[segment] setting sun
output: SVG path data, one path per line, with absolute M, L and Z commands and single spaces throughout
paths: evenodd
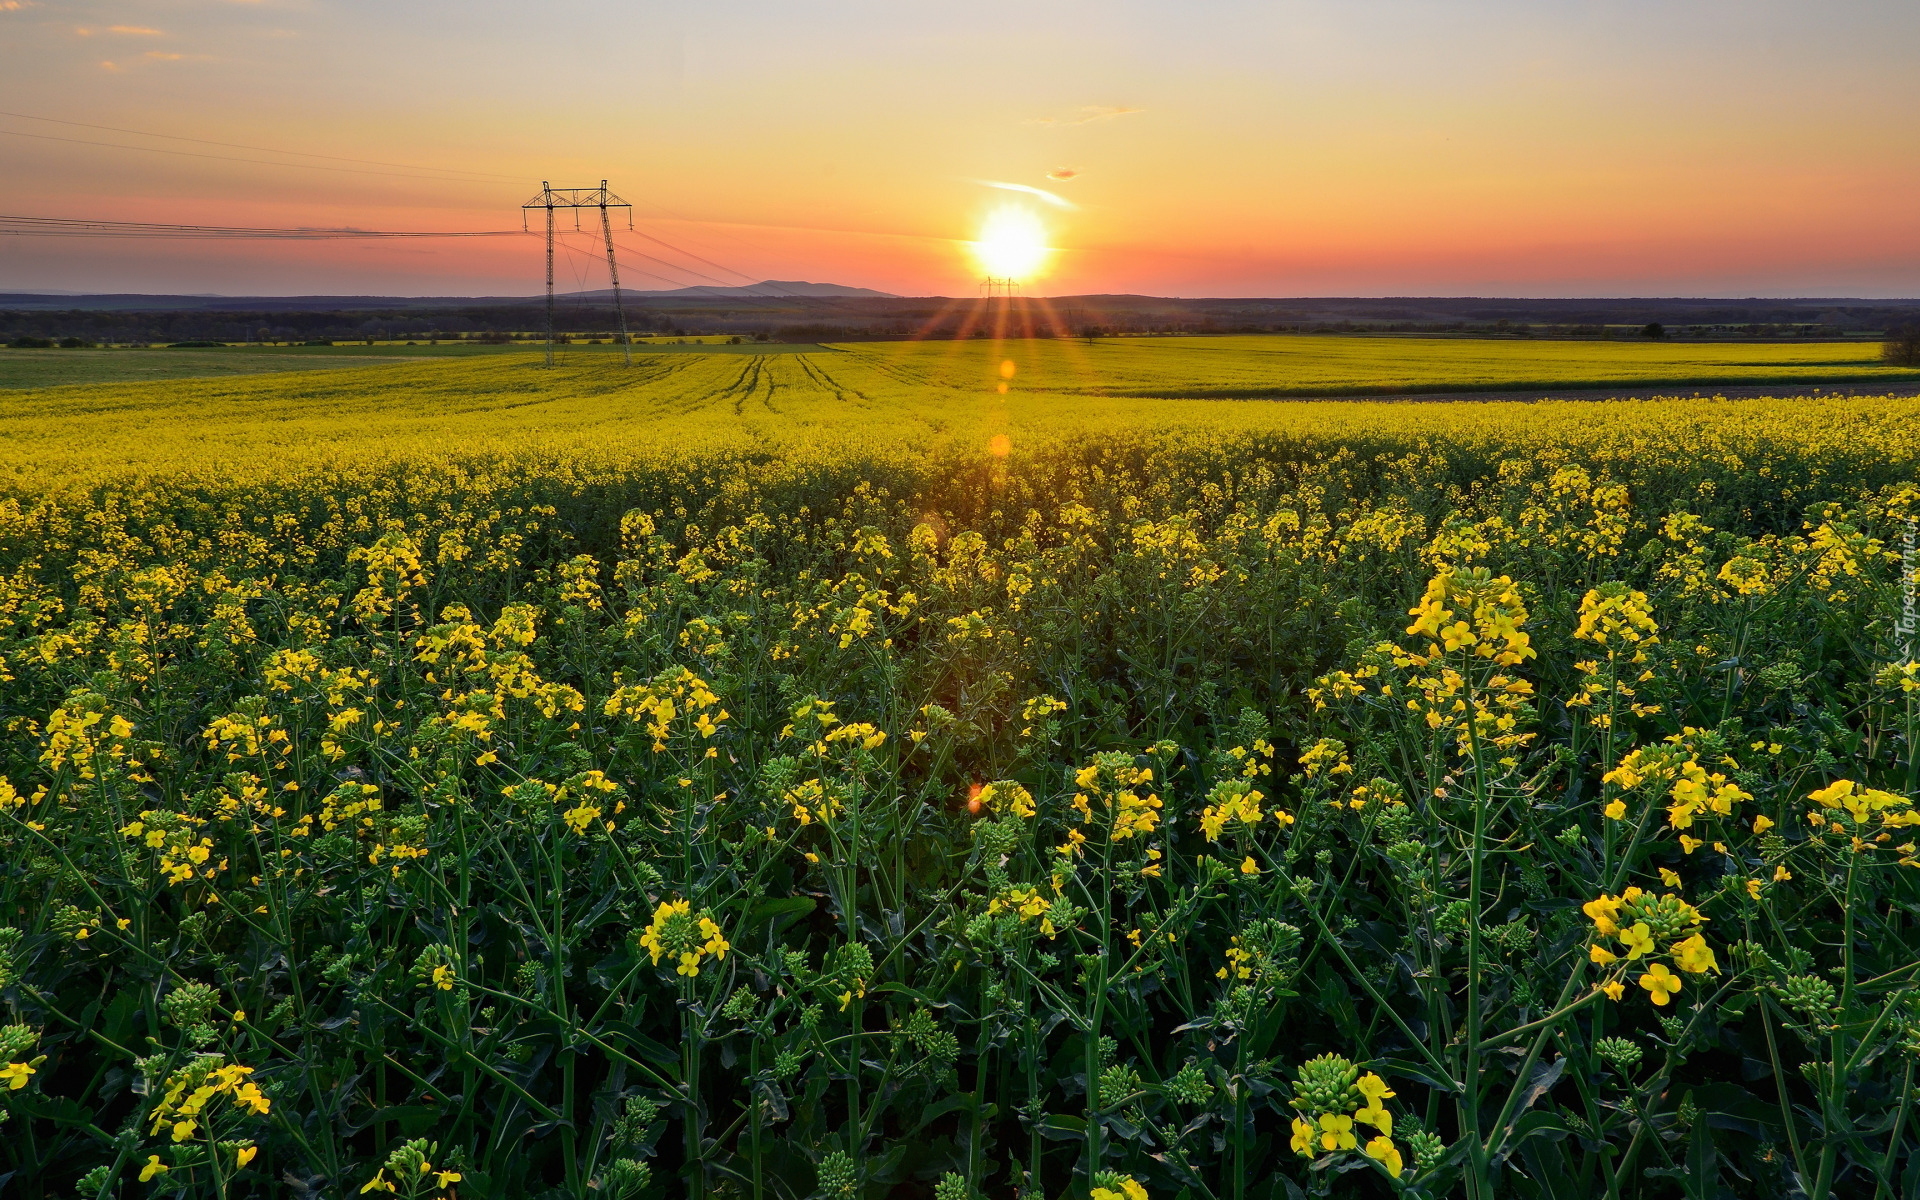
M 1039 219 L 1030 211 L 1022 207 L 1009 205 L 997 209 L 987 217 L 980 230 L 978 240 L 970 244 L 971 253 L 983 273 L 991 277 L 1026 281 L 1037 275 L 1052 253 L 1047 243 L 1047 231 Z

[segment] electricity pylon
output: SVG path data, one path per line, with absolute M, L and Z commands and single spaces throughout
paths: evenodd
M 547 322 L 546 367 L 554 366 L 554 349 L 556 337 L 554 298 L 556 210 L 567 209 L 575 210 L 576 231 L 581 229 L 577 210 L 598 208 L 603 232 L 613 298 L 618 318 L 625 366 L 631 367 L 631 347 L 621 297 L 609 209 L 626 208 L 630 231 L 632 227 L 632 206 L 609 191 L 604 179 L 598 188 L 555 189 L 544 180 L 541 193 L 522 206 L 524 229 L 526 212 L 544 208 L 546 216 L 546 316 Z

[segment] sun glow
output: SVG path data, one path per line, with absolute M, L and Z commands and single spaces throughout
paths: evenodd
M 1025 207 L 1009 205 L 994 210 L 982 224 L 977 241 L 970 243 L 971 253 L 982 272 L 991 277 L 1025 281 L 1039 274 L 1053 252 L 1047 244 L 1047 231 L 1039 219 Z

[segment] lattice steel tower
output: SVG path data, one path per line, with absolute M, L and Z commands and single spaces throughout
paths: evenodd
M 626 208 L 630 231 L 632 227 L 632 206 L 609 191 L 605 179 L 597 188 L 556 189 L 544 180 L 541 193 L 522 206 L 524 229 L 526 215 L 530 210 L 544 209 L 546 221 L 546 316 L 547 322 L 546 365 L 551 369 L 555 360 L 555 210 L 573 209 L 577 232 L 581 230 L 577 210 L 595 208 L 599 210 L 614 303 L 618 319 L 625 366 L 631 366 L 631 344 L 622 304 L 609 209 Z

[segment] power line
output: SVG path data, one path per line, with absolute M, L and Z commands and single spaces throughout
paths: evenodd
M 672 289 L 680 290 L 700 286 L 687 284 L 684 280 L 671 278 L 638 268 L 626 267 L 627 273 L 639 275 L 669 285 Z M 569 248 L 570 253 L 574 252 Z
M 706 285 L 765 298 L 793 298 L 793 294 L 781 289 L 766 290 L 766 283 L 733 284 L 695 269 L 665 260 L 616 241 L 617 248 L 631 256 L 654 263 L 668 270 L 706 282 L 689 284 L 646 271 L 638 272 L 651 278 L 689 289 L 699 289 Z M 664 240 L 636 229 L 628 231 L 672 252 L 744 279 L 753 279 L 752 275 L 702 257 Z M 556 232 L 556 237 L 564 238 L 565 232 Z
M 633 230 L 637 235 L 679 254 L 744 279 L 753 280 L 752 275 L 702 257 L 657 237 L 639 230 Z M 717 286 L 747 291 L 751 294 L 781 298 L 796 298 L 798 294 L 781 289 L 777 289 L 770 293 L 759 290 L 768 286 L 766 281 L 743 285 L 739 284 L 728 284 L 701 273 L 689 270 L 688 272 L 710 280 Z
M 483 231 L 403 231 L 301 228 L 297 229 L 124 222 L 0 215 L 0 236 L 33 236 L 158 239 L 163 240 L 231 240 L 254 239 L 285 240 L 367 240 L 413 238 L 456 238 L 524 236 L 524 231 L 505 230 Z
M 636 235 L 693 260 L 726 272 L 737 275 L 744 279 L 752 279 L 751 275 L 707 259 L 639 230 L 633 230 Z
M 0 215 L 0 236 L 131 238 L 154 240 L 375 240 L 405 238 L 461 238 L 523 235 L 525 231 L 405 231 L 341 229 L 243 227 L 52 218 Z M 672 276 L 634 268 L 640 274 L 677 288 L 699 288 L 707 285 L 770 298 L 789 298 L 789 292 L 761 284 L 735 285 L 708 274 L 618 243 L 622 251 L 672 272 Z M 705 259 L 659 239 L 642 234 L 660 246 L 746 279 L 748 274 Z
M 320 164 L 279 162 L 197 152 L 111 143 L 10 130 L 0 130 L 0 136 L 6 136 L 168 155 L 301 169 L 416 179 L 446 183 L 455 182 L 480 182 L 476 180 L 460 180 L 434 175 L 369 170 L 361 168 L 328 166 Z
M 843 298 L 812 297 L 775 286 L 764 280 L 751 284 L 729 284 L 688 268 L 678 268 L 735 293 L 742 293 L 763 298 L 785 298 L 822 300 Z M 679 254 L 748 280 L 754 279 L 752 275 L 703 257 L 645 232 L 634 230 L 637 235 Z M 672 212 L 656 205 L 657 210 L 676 220 L 688 223 L 708 225 L 714 224 Z M 629 249 L 630 255 L 640 252 Z
M 29 114 L 0 111 L 0 117 L 31 120 L 77 127 L 236 149 L 240 149 L 372 166 L 397 167 L 409 170 L 449 173 L 517 183 L 520 177 L 447 168 L 423 167 L 416 164 L 405 164 L 288 150 L 244 144 L 228 143 L 200 138 L 66 120 Z
M 797 294 L 776 288 L 769 290 L 765 281 L 748 284 L 733 284 L 692 268 L 660 258 L 616 241 L 617 248 L 633 257 L 645 260 L 701 282 L 690 283 L 661 276 L 652 272 L 639 271 L 649 277 L 684 288 L 695 289 L 710 286 L 764 298 L 796 298 Z M 752 275 L 702 257 L 657 237 L 633 229 L 628 231 L 668 250 L 745 279 L 753 279 Z M 565 232 L 556 235 L 564 238 Z
M 620 247 L 627 253 L 654 262 L 706 282 L 702 284 L 683 285 L 691 288 L 714 287 L 765 298 L 793 298 L 795 294 L 779 289 L 770 291 L 764 290 L 768 285 L 764 282 L 749 284 L 732 284 L 693 269 L 674 264 L 624 245 Z M 714 264 L 719 269 L 750 279 L 752 275 Z M 687 253 L 656 238 L 648 239 L 683 254 Z M 699 262 L 706 261 L 688 253 Z
M 646 207 L 651 213 L 685 225 L 698 226 L 710 237 L 717 237 L 731 249 L 744 250 L 752 254 L 768 254 L 766 247 L 726 231 L 727 222 L 718 222 L 690 216 L 684 213 L 653 202 L 646 202 Z M 696 237 L 692 244 L 700 244 Z
M 619 242 L 620 249 L 631 255 L 657 264 L 686 276 L 718 286 L 732 286 L 696 270 L 684 267 L 637 250 Z M 697 284 L 687 284 L 686 286 L 700 286 Z
M 405 231 L 340 228 L 284 228 L 138 222 L 0 215 L 0 237 L 47 237 L 166 240 L 287 240 L 291 241 L 468 238 L 525 235 L 528 230 L 450 231 Z M 668 271 L 671 276 L 632 267 L 639 274 L 674 288 L 697 292 L 713 289 L 763 298 L 796 298 L 797 294 L 766 282 L 735 284 L 698 270 L 619 243 L 619 249 Z M 754 276 L 697 254 L 658 237 L 632 228 L 628 231 L 672 253 L 750 281 Z M 581 191 L 580 195 L 554 196 L 553 207 L 599 207 L 602 197 L 613 207 L 627 206 L 601 188 Z M 611 278 L 617 282 L 617 270 L 613 262 L 614 241 L 610 224 L 602 218 Z M 571 257 L 573 248 L 564 245 L 559 229 L 548 230 L 550 244 L 558 241 Z M 549 188 L 527 208 L 546 208 Z M 617 307 L 618 284 L 614 282 Z
M 721 287 L 732 287 L 736 286 L 704 273 L 635 249 L 623 243 L 616 243 L 619 249 L 634 257 L 640 258 L 681 274 Z M 692 255 L 656 238 L 649 238 L 649 240 L 700 261 L 697 256 Z M 685 284 L 677 280 L 665 280 L 683 286 L 700 286 L 697 284 Z M 641 272 L 659 280 L 664 278 L 649 272 Z M 557 231 L 556 236 L 562 238 L 566 237 L 566 231 Z M 744 273 L 732 271 L 745 278 L 752 278 Z M 573 233 L 582 233 L 586 231 L 576 229 Z M 638 233 L 638 230 L 630 229 L 628 233 Z M 729 268 L 719 267 L 718 269 L 729 270 Z

